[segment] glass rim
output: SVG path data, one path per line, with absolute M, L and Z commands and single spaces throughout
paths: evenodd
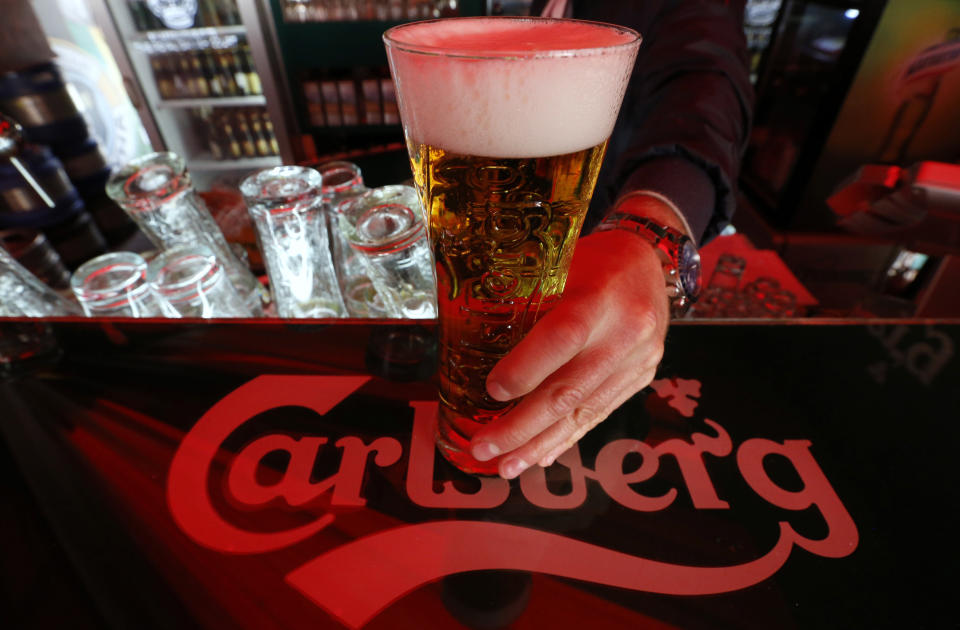
M 83 263 L 71 276 L 70 287 L 80 301 L 95 303 L 106 301 L 111 301 L 123 296 L 132 296 L 139 295 L 149 289 L 146 282 L 147 263 L 142 256 L 133 252 L 120 251 L 100 255 Z M 89 286 L 90 281 L 112 272 L 120 272 L 115 280 L 108 286 L 97 288 Z
M 156 293 L 169 302 L 176 303 L 193 300 L 210 289 L 221 278 L 222 268 L 214 253 L 204 245 L 182 245 L 161 252 L 147 266 L 147 281 Z M 168 272 L 179 271 L 191 265 L 196 265 L 196 269 L 192 269 L 183 277 L 173 281 L 167 280 L 164 274 Z
M 283 165 L 259 170 L 246 176 L 239 184 L 238 189 L 250 213 L 255 215 L 266 214 L 277 214 L 310 210 L 322 201 L 322 193 L 323 177 L 317 169 L 301 165 Z M 264 186 L 276 182 L 292 181 L 298 179 L 304 185 L 298 189 L 290 191 L 278 190 L 269 190 Z
M 165 201 L 185 192 L 191 185 L 184 158 L 174 152 L 166 151 L 158 151 L 141 155 L 131 160 L 112 173 L 104 187 L 108 197 L 120 205 L 129 212 L 141 212 L 156 209 L 161 201 Z M 167 170 L 170 176 L 162 184 L 151 190 L 131 190 L 131 184 L 151 170 Z
M 604 22 L 567 18 L 558 18 L 531 16 L 464 16 L 415 21 L 394 26 L 385 31 L 382 36 L 385 45 L 400 51 L 428 56 L 454 58 L 469 60 L 496 60 L 509 61 L 590 56 L 638 46 L 642 40 L 641 33 L 628 27 Z M 446 47 L 418 44 L 413 44 L 395 39 L 393 33 L 409 28 L 434 23 L 456 21 L 479 21 L 481 20 L 507 20 L 515 22 L 545 22 L 586 24 L 624 32 L 634 35 L 630 41 L 610 45 L 581 48 L 568 48 L 545 50 L 528 50 L 521 49 L 482 53 L 474 51 L 460 51 Z
M 323 195 L 331 198 L 346 191 L 363 186 L 362 174 L 359 166 L 352 162 L 344 160 L 332 160 L 320 164 L 313 168 L 320 173 L 322 180 L 322 184 L 321 188 Z M 328 181 L 333 174 L 350 173 L 351 177 L 347 180 L 339 183 L 329 183 Z

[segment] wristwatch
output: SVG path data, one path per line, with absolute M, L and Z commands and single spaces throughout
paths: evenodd
M 671 313 L 674 317 L 682 316 L 696 300 L 700 291 L 701 264 L 699 254 L 692 240 L 688 236 L 673 228 L 666 226 L 646 217 L 622 212 L 613 212 L 602 221 L 595 231 L 605 231 L 615 229 L 624 229 L 635 233 L 645 239 L 653 245 L 662 261 L 668 297 L 670 301 Z

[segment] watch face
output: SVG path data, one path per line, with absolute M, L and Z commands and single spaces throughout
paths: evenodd
M 679 268 L 680 280 L 683 286 L 684 291 L 691 300 L 695 300 L 700 293 L 701 283 L 701 265 L 699 253 L 696 248 L 690 240 L 686 240 L 680 248 L 679 257 Z

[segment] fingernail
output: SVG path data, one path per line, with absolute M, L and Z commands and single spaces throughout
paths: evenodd
M 471 452 L 472 452 L 473 457 L 479 461 L 487 461 L 497 457 L 500 453 L 499 448 L 494 444 L 487 442 L 481 442 L 473 447 Z
M 512 479 L 518 476 L 528 468 L 528 464 L 520 459 L 512 458 L 505 461 L 502 466 L 502 477 L 505 479 Z
M 502 385 L 495 381 L 487 381 L 487 391 L 490 396 L 496 400 L 501 401 L 506 401 L 511 399 L 512 397 Z

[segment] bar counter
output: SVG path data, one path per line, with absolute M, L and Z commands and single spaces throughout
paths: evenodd
M 452 468 L 434 450 L 436 344 L 433 321 L 185 322 L 76 319 L 2 322 L 40 340 L 41 351 L 0 367 L 0 508 L 4 548 L 0 576 L 5 628 L 568 628 L 952 628 L 954 513 L 960 384 L 960 321 L 680 322 L 672 327 L 658 378 L 547 469 L 534 467 L 515 480 L 470 477 Z

